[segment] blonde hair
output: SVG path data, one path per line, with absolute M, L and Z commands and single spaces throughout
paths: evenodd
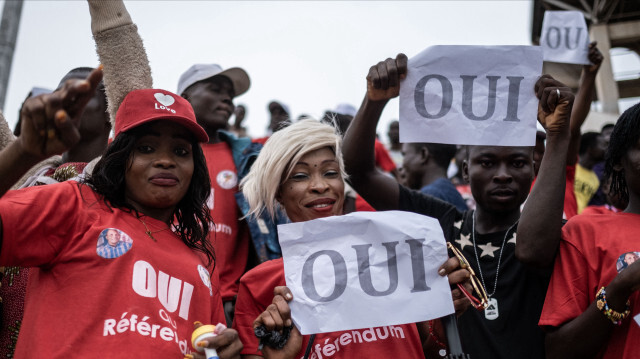
M 249 205 L 250 209 L 247 216 L 260 216 L 264 210 L 274 219 L 278 205 L 277 198 L 281 184 L 289 177 L 294 166 L 302 157 L 316 150 L 328 147 L 334 152 L 340 168 L 341 177 L 346 180 L 346 175 L 341 151 L 342 139 L 335 129 L 329 125 L 312 119 L 305 119 L 274 133 L 265 144 L 250 171 L 240 184 L 242 191 Z

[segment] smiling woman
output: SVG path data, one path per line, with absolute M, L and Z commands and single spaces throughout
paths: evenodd
M 208 136 L 196 122 L 192 108 L 186 100 L 168 91 L 143 88 L 127 94 L 116 115 L 114 140 L 96 165 L 92 175 L 83 183 L 72 181 L 4 193 L 9 183 L 0 184 L 0 237 L 2 241 L 0 264 L 36 267 L 31 273 L 33 280 L 27 291 L 24 317 L 15 353 L 15 358 L 36 357 L 90 356 L 98 352 L 105 357 L 161 357 L 186 355 L 191 351 L 188 342 L 195 321 L 219 323 L 225 320 L 214 266 L 214 253 L 208 238 L 211 219 L 206 203 L 211 187 L 200 143 L 208 141 Z M 78 140 L 77 121 L 102 76 L 102 70 L 94 70 L 87 80 L 68 82 L 60 91 L 27 100 L 22 111 L 22 135 L 0 153 L 0 177 L 10 182 L 40 160 L 63 151 Z M 220 349 L 221 358 L 236 358 L 242 346 L 234 330 L 223 330 L 208 345 Z

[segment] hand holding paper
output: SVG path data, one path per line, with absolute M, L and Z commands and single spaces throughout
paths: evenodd
M 543 75 L 537 81 L 535 87 L 536 96 L 539 100 L 538 109 L 538 119 L 541 124 L 547 131 L 548 135 L 555 134 L 568 133 L 569 129 L 571 112 L 574 100 L 574 96 L 570 88 L 567 87 L 549 75 Z
M 406 77 L 407 73 L 407 66 L 408 60 L 407 56 L 401 53 L 397 55 L 395 59 L 388 58 L 384 61 L 380 61 L 378 64 L 371 67 L 367 76 L 367 96 L 370 101 L 377 101 L 387 100 L 399 96 L 400 86 L 400 81 Z
M 589 47 L 588 58 L 591 63 L 590 65 L 585 65 L 584 67 L 587 72 L 595 75 L 598 71 L 604 59 L 602 54 L 597 47 L 597 42 L 590 42 Z

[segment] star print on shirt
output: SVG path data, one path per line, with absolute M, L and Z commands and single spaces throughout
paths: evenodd
M 460 221 L 454 222 L 454 227 L 458 229 L 460 229 L 463 221 L 461 219 Z
M 515 246 L 516 242 L 516 232 L 515 232 L 511 234 L 513 235 L 512 236 L 511 239 L 506 242 L 508 243 L 513 243 Z
M 493 243 L 488 243 L 486 244 L 476 246 L 483 251 L 482 252 L 480 256 L 481 257 L 485 256 L 494 257 L 495 251 L 496 251 L 500 249 L 500 247 L 496 247 L 491 244 Z
M 463 250 L 467 245 L 473 248 L 473 243 L 469 240 L 470 236 L 469 234 L 465 235 L 464 234 L 460 234 L 460 238 L 454 241 L 460 245 L 460 249 Z

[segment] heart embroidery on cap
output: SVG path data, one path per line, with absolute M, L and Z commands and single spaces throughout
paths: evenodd
M 155 93 L 154 96 L 159 103 L 167 107 L 171 105 L 175 102 L 175 100 L 172 96 L 163 94 L 161 93 Z

